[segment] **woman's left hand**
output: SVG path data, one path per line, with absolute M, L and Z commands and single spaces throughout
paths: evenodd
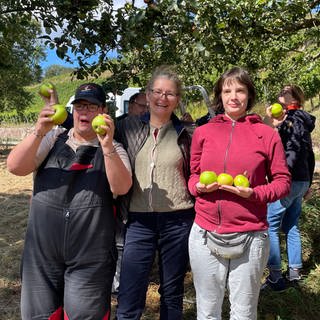
M 105 126 L 101 126 L 101 128 L 105 130 L 105 135 L 101 135 L 97 134 L 97 136 L 100 142 L 102 148 L 112 149 L 113 147 L 113 140 L 115 128 L 113 119 L 112 118 L 110 115 L 103 113 L 105 114 L 102 114 L 106 123 L 106 125 Z
M 253 189 L 249 187 L 242 187 L 240 186 L 238 187 L 226 185 L 220 185 L 219 188 L 220 190 L 224 190 L 238 195 L 243 198 L 249 198 L 253 192 Z

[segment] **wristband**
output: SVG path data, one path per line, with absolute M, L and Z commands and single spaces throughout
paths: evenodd
M 117 153 L 116 149 L 114 147 L 113 150 L 111 152 L 107 153 L 103 153 L 104 156 L 109 158 L 113 156 L 113 155 Z
M 38 133 L 35 131 L 33 131 L 32 134 L 38 138 L 44 138 L 42 137 L 46 136 L 46 134 L 42 134 Z

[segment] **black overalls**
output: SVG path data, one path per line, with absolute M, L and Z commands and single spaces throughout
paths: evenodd
M 22 288 L 21 307 L 23 320 L 38 319 L 45 319 L 96 320 L 109 319 L 111 287 L 116 263 L 116 253 L 114 239 L 114 217 L 112 207 L 112 194 L 106 176 L 103 156 L 101 148 L 90 146 L 82 146 L 78 148 L 76 153 L 65 143 L 68 137 L 66 132 L 59 136 L 54 146 L 36 174 L 22 261 Z

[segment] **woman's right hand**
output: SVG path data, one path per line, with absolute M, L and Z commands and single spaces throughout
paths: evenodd
M 53 121 L 50 116 L 52 116 L 55 112 L 53 108 L 49 105 L 45 105 L 43 109 L 40 112 L 37 121 L 35 125 L 35 133 L 41 136 L 43 136 L 47 133 L 52 129 L 54 125 Z
M 195 185 L 197 191 L 199 194 L 203 193 L 207 193 L 215 191 L 219 188 L 219 184 L 216 182 L 215 182 L 211 184 L 205 185 L 199 182 Z
M 56 89 L 47 90 L 50 92 L 50 96 L 46 97 L 42 95 L 40 95 L 43 100 L 45 104 L 45 105 L 39 114 L 38 119 L 35 126 L 35 133 L 43 136 L 53 128 L 54 124 L 50 116 L 54 114 L 54 110 L 52 106 L 59 103 L 58 95 Z

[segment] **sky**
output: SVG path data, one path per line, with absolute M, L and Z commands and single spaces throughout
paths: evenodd
M 42 69 L 46 69 L 48 67 L 52 65 L 61 65 L 67 67 L 74 67 L 74 65 L 67 63 L 59 58 L 56 54 L 55 51 L 48 48 L 46 51 L 46 55 L 47 55 L 46 59 L 41 62 L 40 64 L 42 68 Z
M 55 51 L 48 48 L 46 51 L 47 58 L 40 63 L 40 67 L 41 66 L 43 70 L 52 65 L 59 65 L 72 68 L 78 66 L 78 64 L 73 64 L 67 63 L 59 58 L 56 54 Z M 124 0 L 114 0 L 114 8 L 115 10 L 123 6 L 126 2 L 130 2 L 132 1 Z M 136 0 L 135 2 L 135 6 L 140 7 L 145 6 L 145 4 L 143 0 Z M 87 60 L 88 62 L 92 62 L 95 60 L 95 56 L 91 60 Z M 73 56 L 70 57 L 73 58 Z
M 55 52 L 55 50 L 52 50 L 48 48 L 46 51 L 46 55 L 47 55 L 46 59 L 41 62 L 40 65 L 43 68 L 41 69 L 45 69 L 52 65 L 59 65 L 72 68 L 74 67 L 78 67 L 78 63 L 72 64 L 66 62 L 58 57 L 57 56 Z M 98 56 L 94 56 L 90 59 L 85 60 L 90 63 L 90 62 L 94 62 L 97 57 Z M 71 59 L 73 60 L 74 56 L 71 55 Z

